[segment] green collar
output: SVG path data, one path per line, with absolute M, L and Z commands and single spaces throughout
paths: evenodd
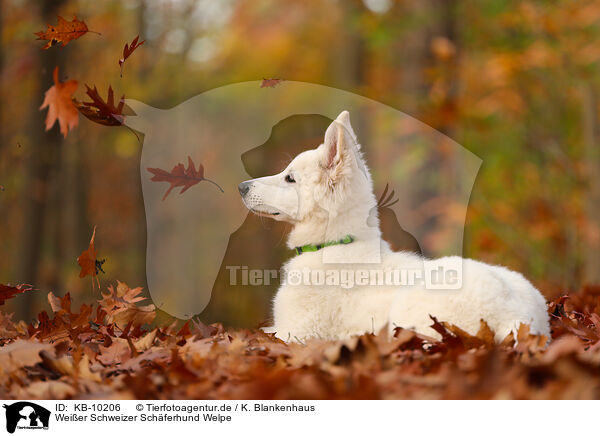
M 332 241 L 330 241 L 318 244 L 309 244 L 301 246 L 295 248 L 295 250 L 298 255 L 307 252 L 314 252 L 319 250 L 325 247 L 342 244 L 349 244 L 353 242 L 354 238 L 350 235 L 346 235 L 343 239 Z

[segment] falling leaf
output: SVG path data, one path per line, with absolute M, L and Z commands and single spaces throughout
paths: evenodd
M 58 21 L 56 26 L 53 26 L 47 23 L 47 30 L 34 33 L 38 36 L 38 40 L 46 40 L 50 41 L 42 49 L 47 49 L 61 42 L 63 47 L 69 42 L 79 38 L 88 32 L 90 32 L 85 22 L 78 20 L 75 15 L 72 21 L 68 21 L 58 15 Z
M 96 87 L 92 89 L 86 84 L 86 94 L 91 98 L 92 102 L 85 102 L 81 103 L 77 102 L 77 109 L 87 118 L 96 123 L 107 126 L 118 126 L 123 125 L 125 116 L 122 113 L 124 106 L 124 95 L 122 96 L 118 106 L 115 106 L 113 89 L 109 85 L 107 101 L 104 101 L 100 96 Z
M 263 79 L 260 87 L 263 88 L 267 87 L 272 88 L 276 87 L 278 85 L 282 82 L 283 82 L 283 79 L 271 78 L 267 79 Z
M 99 281 L 97 277 L 98 273 L 102 271 L 101 266 L 104 262 L 104 260 L 100 261 L 97 258 L 97 253 L 95 247 L 95 237 L 96 227 L 94 227 L 93 233 L 87 250 L 83 251 L 77 259 L 77 261 L 81 269 L 79 275 L 80 279 L 88 275 L 92 276 L 92 285 L 94 285 L 94 278 L 96 278 L 96 282 L 99 287 Z
M 94 227 L 93 233 L 87 250 L 83 251 L 77 259 L 77 261 L 81 268 L 80 272 L 79 277 L 82 278 L 88 275 L 94 277 L 97 275 L 96 268 L 96 259 L 97 253 L 95 249 L 95 237 L 96 227 Z
M 213 184 L 222 192 L 224 192 L 222 188 L 213 181 L 205 178 L 204 175 L 204 168 L 202 164 L 199 164 L 197 171 L 191 157 L 188 156 L 188 166 L 186 169 L 182 163 L 180 163 L 174 166 L 170 173 L 162 169 L 156 168 L 147 168 L 148 171 L 155 175 L 149 180 L 157 182 L 166 182 L 170 183 L 170 186 L 161 200 L 165 200 L 173 188 L 178 187 L 182 187 L 180 194 L 184 193 L 189 188 L 205 180 Z
M 77 80 L 69 80 L 65 82 L 60 82 L 58 78 L 58 67 L 55 67 L 53 74 L 54 85 L 46 91 L 44 100 L 40 110 L 48 107 L 48 112 L 46 118 L 46 125 L 45 130 L 48 131 L 55 123 L 58 119 L 60 127 L 60 130 L 65 138 L 69 130 L 74 129 L 78 124 L 78 116 L 77 109 L 73 102 L 72 97 L 77 88 L 78 84 Z
M 4 304 L 7 299 L 14 298 L 15 296 L 24 292 L 33 290 L 32 286 L 27 284 L 23 284 L 15 286 L 6 285 L 0 284 L 0 305 L 4 305 Z
M 123 56 L 118 62 L 121 69 L 121 78 L 122 76 L 123 68 L 123 64 L 134 51 L 146 41 L 142 41 L 138 43 L 139 35 L 133 39 L 130 46 L 126 43 L 123 50 Z

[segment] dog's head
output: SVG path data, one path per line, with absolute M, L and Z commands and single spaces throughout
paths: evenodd
M 309 222 L 313 224 L 318 222 L 326 224 L 330 217 L 339 215 L 352 209 L 354 217 L 365 215 L 365 223 L 369 211 L 376 203 L 373 195 L 370 175 L 361 155 L 360 148 L 351 125 L 348 112 L 344 110 L 326 130 L 323 143 L 315 149 L 303 152 L 296 156 L 280 174 L 245 181 L 239 184 L 238 189 L 247 208 L 256 214 L 295 224 Z

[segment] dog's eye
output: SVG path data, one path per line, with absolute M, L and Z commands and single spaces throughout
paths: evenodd
M 295 183 L 295 181 L 292 175 L 288 174 L 287 176 L 286 174 L 285 180 L 286 182 L 291 183 Z

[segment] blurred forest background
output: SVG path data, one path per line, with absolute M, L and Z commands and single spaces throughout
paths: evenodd
M 99 258 L 107 259 L 100 279 L 103 287 L 117 279 L 134 286 L 145 286 L 145 222 L 139 166 L 142 145 L 126 127 L 103 127 L 80 117 L 79 126 L 63 139 L 57 126 L 44 132 L 45 111 L 39 110 L 45 92 L 52 84 L 52 70 L 59 65 L 61 81 L 72 77 L 80 82 L 75 97 L 85 101 L 83 84 L 96 85 L 104 97 L 109 84 L 120 94 L 162 108 L 170 108 L 203 91 L 235 82 L 273 77 L 328 85 L 375 99 L 415 117 L 451 137 L 484 160 L 470 201 L 463 255 L 506 265 L 524 273 L 549 296 L 600 280 L 600 1 L 462 0 L 109 0 L 1 0 L 0 98 L 0 283 L 28 283 L 59 295 L 69 291 L 76 301 L 94 300 L 89 279 L 79 279 L 76 258 L 87 247 L 94 225 Z M 214 301 L 200 317 L 205 321 L 250 326 L 267 315 L 272 288 L 253 292 L 213 293 Z M 238 244 L 234 250 L 242 256 L 284 259 L 283 227 L 250 217 L 241 231 L 260 241 L 253 245 Z M 33 34 L 56 22 L 57 14 L 70 20 L 75 14 L 101 35 L 89 34 L 63 48 L 43 50 Z M 28 293 L 6 304 L 25 320 L 46 306 L 45 292 Z M 117 61 L 125 44 L 139 34 L 146 42 L 125 65 L 125 75 L 120 79 Z M 274 170 L 267 161 L 254 158 L 264 175 Z M 310 132 L 299 139 L 306 142 Z

